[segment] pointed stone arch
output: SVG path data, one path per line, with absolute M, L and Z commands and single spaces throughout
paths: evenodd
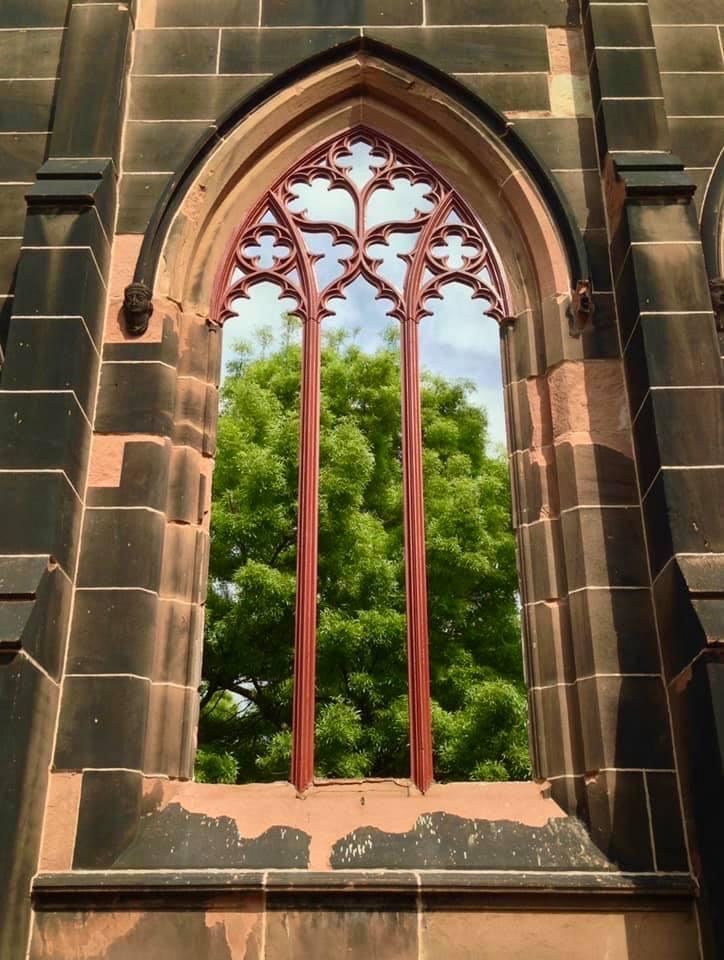
M 469 174 L 485 175 L 510 213 L 512 232 L 517 218 L 521 236 L 527 236 L 539 274 L 555 280 L 565 293 L 589 277 L 587 254 L 573 214 L 552 173 L 506 118 L 457 81 L 415 57 L 368 38 L 361 37 L 308 59 L 261 86 L 217 120 L 214 130 L 195 145 L 158 202 L 146 232 L 134 277 L 163 295 L 165 278 L 174 294 L 179 292 L 176 272 L 188 278 L 189 272 L 181 249 L 188 224 L 202 237 L 214 224 L 225 235 L 223 209 L 242 206 L 249 175 L 259 178 L 258 158 L 264 157 L 264 178 L 270 182 L 289 165 L 289 154 L 359 122 L 389 133 L 401 132 L 463 193 L 474 195 L 479 183 L 469 181 Z M 198 292 L 207 293 L 202 282 Z M 251 193 L 260 186 L 257 179 Z
M 555 521 L 559 499 L 555 460 L 550 442 L 552 417 L 544 371 L 568 356 L 570 296 L 577 283 L 588 276 L 581 236 L 553 180 L 504 119 L 463 87 L 412 58 L 362 38 L 305 63 L 242 102 L 195 151 L 186 169 L 170 185 L 150 223 L 138 261 L 134 280 L 151 287 L 159 316 L 170 314 L 190 358 L 180 367 L 197 368 L 202 365 L 200 344 L 207 343 L 209 387 L 204 395 L 185 403 L 177 398 L 176 407 L 204 406 L 202 454 L 212 457 L 220 358 L 216 318 L 212 314 L 216 277 L 241 223 L 270 187 L 307 152 L 321 142 L 360 125 L 407 146 L 432 166 L 459 194 L 484 225 L 505 269 L 511 322 L 501 329 L 511 470 L 524 604 L 565 596 L 562 531 Z M 536 774 L 545 777 L 554 769 L 546 759 L 545 739 L 566 742 L 566 776 L 579 738 L 578 704 L 568 704 L 543 723 L 542 707 L 531 692 L 531 743 Z M 529 685 L 546 672 L 538 663 L 531 625 L 527 625 L 524 658 Z M 566 612 L 556 627 L 562 643 L 569 633 Z M 199 385 L 184 377 L 183 390 L 199 394 Z M 200 665 L 199 636 L 189 660 Z M 178 536 L 175 530 L 167 550 L 178 551 Z

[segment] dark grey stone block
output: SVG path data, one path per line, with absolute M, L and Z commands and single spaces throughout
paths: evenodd
M 0 291 L 10 291 L 14 289 L 17 268 L 20 255 L 21 240 L 13 238 L 0 238 Z
M 187 156 L 197 142 L 214 129 L 212 124 L 202 121 L 188 121 L 183 123 L 159 122 L 131 122 L 126 125 L 124 156 L 124 171 L 128 173 L 138 172 L 149 173 L 157 172 L 166 173 L 182 169 Z
M 142 811 L 143 779 L 141 774 L 123 770 L 105 771 L 84 771 L 83 778 L 73 860 L 73 869 L 102 869 L 110 867 L 118 856 L 133 840 L 137 832 Z
M 382 42 L 398 48 L 448 72 L 498 73 L 513 72 L 548 72 L 549 66 L 545 27 L 539 26 L 500 26 L 502 27 L 400 28 L 372 28 L 365 33 Z
M 57 74 L 63 30 L 0 30 L 0 79 L 8 79 L 28 77 L 41 78 L 55 78 Z
M 63 470 L 77 491 L 82 490 L 90 443 L 90 425 L 73 395 L 69 393 L 29 393 L 3 390 L 0 394 L 0 463 L 3 469 Z
M 701 554 L 724 552 L 724 498 L 720 495 L 724 485 L 724 469 L 711 468 L 699 470 L 691 468 L 674 470 L 662 469 L 644 497 L 643 505 L 652 573 L 655 577 L 675 553 Z
M 687 558 L 679 558 L 667 564 L 654 582 L 654 593 L 665 674 L 669 682 L 678 675 L 708 647 L 709 639 L 700 615 L 698 598 L 703 592 L 707 601 L 707 593 L 716 595 L 721 590 L 721 575 L 719 565 L 715 559 L 704 555 L 696 560 L 709 561 L 715 571 L 714 583 L 702 585 L 690 582 L 685 565 Z
M 502 75 L 484 74 L 460 74 L 455 77 L 489 105 L 501 112 L 514 111 L 550 111 L 550 101 L 548 79 L 546 73 L 530 74 L 511 74 Z
M 27 187 L 23 184 L 12 184 L 8 183 L 0 185 L 0 237 L 20 237 L 23 233 L 26 209 L 25 194 Z
M 602 508 L 570 510 L 562 516 L 561 523 L 563 532 L 568 588 L 572 590 L 594 586 L 647 586 L 648 580 L 639 507 Z
M 722 57 L 717 26 L 700 24 L 695 26 L 673 26 L 654 25 L 653 31 L 655 37 L 657 58 L 662 72 L 701 71 L 718 71 L 722 69 Z
M 572 0 L 509 0 L 503 5 L 496 0 L 427 0 L 427 22 L 431 24 L 541 24 L 553 27 L 575 26 L 579 23 L 578 4 Z
M 131 24 L 129 10 L 121 5 L 109 4 L 73 4 L 71 11 L 54 114 L 51 155 L 55 157 L 115 157 L 120 129 L 124 76 Z
M 25 80 L 0 80 L 0 132 L 43 132 L 49 130 L 53 98 L 56 84 L 55 79 L 29 79 Z
M 721 0 L 691 0 L 686 4 L 682 4 L 676 0 L 651 0 L 651 16 L 653 24 L 682 24 L 720 22 L 724 12 L 721 7 Z
M 708 312 L 711 308 L 711 299 L 701 249 L 697 244 L 655 243 L 651 244 L 640 244 L 632 248 L 624 263 L 616 284 L 616 289 L 622 340 L 625 347 L 640 313 Z
M 293 0 L 264 0 L 262 7 L 262 26 L 303 26 L 400 25 L 418 25 L 422 23 L 422 0 L 313 0 L 301 4 Z M 449 22 L 458 22 L 456 18 Z
M 662 79 L 667 111 L 673 116 L 718 117 L 721 113 L 721 103 L 724 96 L 724 73 L 699 75 L 664 75 Z
M 20 316 L 40 316 L 44 317 L 73 316 L 82 316 L 97 346 L 101 342 L 104 318 L 105 290 L 97 264 L 88 249 L 28 249 L 23 252 L 18 269 L 14 313 Z M 42 283 L 37 282 L 38 277 L 44 278 Z
M 591 68 L 591 85 L 594 104 L 597 104 L 601 97 L 661 97 L 663 93 L 655 49 L 597 49 Z
M 660 668 L 656 630 L 650 592 L 646 587 L 639 590 L 581 590 L 571 594 L 568 600 L 570 614 L 572 642 L 576 672 L 580 678 L 596 674 L 657 673 Z
M 241 102 L 264 78 L 251 76 L 203 77 L 136 77 L 131 87 L 129 117 L 133 120 L 198 120 L 215 121 L 234 105 Z
M 4 658 L 0 662 L 0 722 L 5 733 L 0 759 L 0 800 L 4 812 L 0 822 L 0 875 L 3 879 L 3 895 L 0 899 L 0 955 L 11 957 L 23 956 L 26 950 L 31 908 L 28 892 L 32 876 L 37 872 L 37 858 L 41 839 L 48 768 L 57 707 L 58 687 L 21 654 L 10 659 Z
M 602 229 L 605 225 L 600 177 L 597 171 L 565 171 L 561 170 L 556 172 L 555 177 L 558 184 L 567 200 L 577 222 L 581 230 Z
M 561 509 L 567 509 L 578 506 L 599 504 L 603 506 L 634 504 L 639 503 L 633 459 L 614 449 L 600 444 L 574 444 L 563 443 L 556 446 L 555 454 Z
M 103 365 L 96 415 L 95 430 L 108 433 L 142 433 L 170 436 L 174 426 L 176 375 L 174 370 L 160 363 L 107 363 Z
M 33 0 L 32 4 L 24 0 L 4 0 L 0 12 L 0 27 L 6 28 L 39 27 L 43 28 L 64 26 L 69 0 Z
M 68 211 L 60 207 L 51 207 L 45 208 L 33 206 L 29 211 L 25 222 L 24 245 L 36 247 L 86 247 L 91 249 L 102 274 L 107 275 L 110 259 L 110 245 L 100 217 L 99 210 L 94 206 L 84 207 L 76 211 Z
M 641 488 L 645 491 L 661 467 L 720 466 L 724 447 L 724 389 L 693 388 L 684 390 L 660 388 L 649 392 L 637 415 L 633 429 Z
M 654 41 L 648 8 L 626 3 L 591 3 L 588 8 L 584 21 L 584 27 L 588 36 L 592 36 L 597 47 L 628 47 L 637 48 L 654 46 Z
M 657 869 L 661 871 L 688 871 L 689 867 L 683 829 L 683 817 L 675 774 L 649 771 L 645 774 L 651 814 Z
M 220 72 L 224 74 L 275 74 L 313 55 L 358 36 L 359 32 L 352 29 L 302 29 L 262 31 L 244 30 L 223 30 L 221 44 Z
M 44 158 L 49 137 L 48 132 L 38 133 L 0 133 L 0 178 L 4 181 L 13 181 L 31 183 Z
M 589 170 L 597 170 L 597 159 L 592 119 L 584 118 L 522 118 L 514 120 L 514 129 L 528 145 L 532 147 L 548 168 L 555 171 L 584 169 Z
M 191 30 L 180 28 L 159 30 L 138 30 L 135 36 L 135 49 L 133 70 L 135 75 L 162 74 L 212 74 L 216 72 L 217 51 L 219 40 L 219 29 L 197 29 Z
M 541 764 L 540 775 L 545 778 L 571 775 L 582 772 L 582 751 L 581 732 L 578 717 L 577 690 L 575 686 L 559 685 L 531 691 L 532 705 Z
M 560 535 L 560 521 L 555 519 L 541 521 L 522 528 L 522 541 L 525 548 L 525 561 L 527 565 L 528 589 L 528 598 L 530 602 L 553 600 L 564 597 L 567 591 L 564 560 Z
M 681 158 L 687 167 L 711 167 L 716 162 L 724 142 L 724 117 L 707 118 L 672 117 L 669 121 L 669 128 L 671 139 L 671 148 L 675 154 Z
M 81 590 L 76 594 L 67 669 L 70 674 L 126 673 L 151 678 L 153 670 L 158 612 L 158 596 L 139 590 Z
M 0 501 L 3 505 L 3 522 L 0 528 L 0 554 L 46 554 L 54 557 L 68 575 L 72 575 L 80 522 L 81 503 L 63 473 L 0 472 Z
M 9 557 L 0 559 L 0 651 L 21 650 L 28 654 L 45 669 L 52 679 L 59 680 L 63 661 L 72 593 L 72 583 L 59 567 L 51 563 L 49 556 Z M 31 575 L 18 575 L 18 568 L 22 571 L 32 570 Z
M 603 771 L 588 779 L 585 787 L 592 840 L 621 871 L 651 871 L 654 867 L 650 838 L 651 834 L 643 773 L 630 771 Z
M 109 509 L 87 508 L 85 518 L 82 552 L 78 577 L 78 586 L 112 588 L 117 587 L 142 588 L 152 591 L 159 591 L 161 559 L 165 529 L 165 518 L 159 513 L 143 509 Z
M 203 5 L 196 0 L 157 0 L 156 7 L 155 26 L 160 27 L 187 26 L 193 27 L 216 26 L 232 27 L 256 26 L 258 19 L 258 0 L 204 0 Z
M 150 682 L 138 677 L 65 677 L 54 763 L 55 770 L 80 770 L 88 768 L 123 768 L 127 770 L 141 770 Z
M 601 101 L 596 114 L 596 124 L 599 152 L 602 158 L 608 152 L 634 151 L 641 149 L 667 151 L 669 147 L 669 130 L 663 100 L 629 100 L 622 98 Z
M 7 390 L 72 390 L 89 418 L 94 397 L 99 357 L 82 319 L 77 317 L 35 318 L 15 317 L 11 324 L 7 343 L 6 362 L 2 375 L 2 389 Z
M 614 289 L 611 274 L 608 236 L 606 228 L 587 229 L 582 236 L 588 259 L 589 269 L 589 276 L 592 281 L 595 294 Z
M 145 232 L 158 202 L 170 179 L 170 174 L 130 174 L 123 177 L 120 187 L 120 201 L 117 231 L 124 234 Z
M 578 686 L 586 769 L 592 771 L 604 768 L 643 769 L 673 769 L 673 758 L 665 692 L 662 680 L 658 677 L 625 676 L 621 677 L 596 677 L 579 681 Z

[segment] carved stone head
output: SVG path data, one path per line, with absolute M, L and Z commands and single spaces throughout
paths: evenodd
M 594 306 L 591 282 L 587 280 L 577 282 L 572 294 L 568 314 L 570 325 L 570 332 L 572 336 L 577 337 L 581 335 L 593 317 Z
M 718 330 L 724 330 L 724 278 L 721 277 L 710 280 L 710 289 L 713 309 Z
M 146 332 L 153 311 L 152 290 L 143 283 L 135 282 L 125 288 L 124 295 L 123 310 L 127 333 L 133 336 L 139 336 Z

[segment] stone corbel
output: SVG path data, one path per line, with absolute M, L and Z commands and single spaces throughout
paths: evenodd
M 593 293 L 591 281 L 587 279 L 577 281 L 571 295 L 571 301 L 567 310 L 570 335 L 578 338 L 591 323 L 594 311 Z
M 150 318 L 153 312 L 152 290 L 142 282 L 133 282 L 124 289 L 123 313 L 125 321 L 126 331 L 130 336 L 142 336 L 148 328 Z
M 724 332 L 724 277 L 719 277 L 709 281 L 712 302 L 712 306 L 715 317 L 716 327 L 719 332 Z

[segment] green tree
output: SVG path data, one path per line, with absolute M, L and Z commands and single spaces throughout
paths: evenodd
M 210 569 L 197 778 L 208 781 L 239 782 L 287 778 L 290 763 L 300 370 L 299 335 L 291 324 L 281 347 L 265 336 L 254 346 L 241 342 L 223 388 L 214 483 Z M 371 354 L 340 334 L 327 336 L 323 350 L 321 421 L 316 754 L 317 774 L 326 777 L 402 776 L 408 769 L 401 456 L 399 346 L 391 332 L 386 345 Z M 422 396 L 435 768 L 438 779 L 519 779 L 529 776 L 525 695 L 521 671 L 517 584 L 507 468 L 503 457 L 486 454 L 486 414 L 469 400 L 473 385 L 424 374 Z

